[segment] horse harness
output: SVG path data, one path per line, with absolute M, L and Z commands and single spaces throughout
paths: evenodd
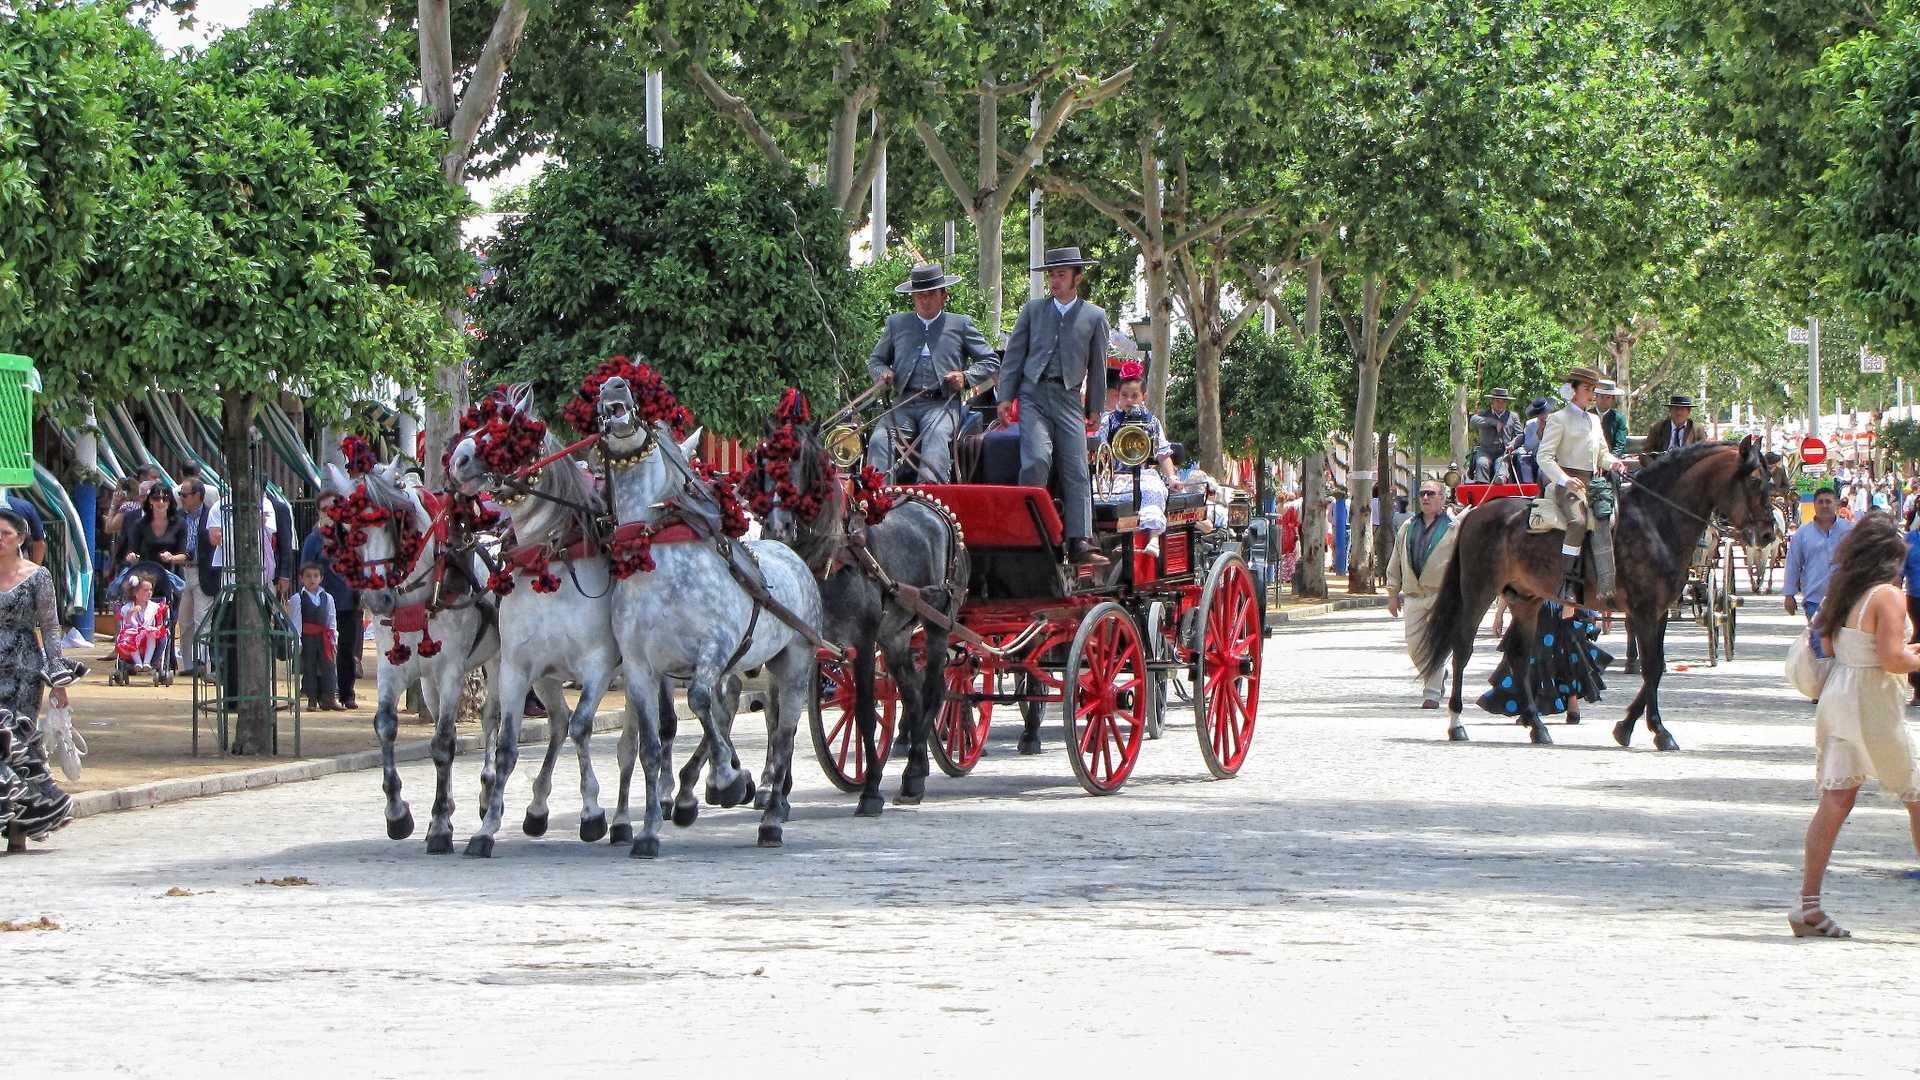
M 436 553 L 429 573 L 412 583 L 392 586 L 396 600 L 424 588 L 429 590 L 425 600 L 399 605 L 377 622 L 397 634 L 416 633 L 427 635 L 432 617 L 441 613 L 476 608 L 483 617 L 465 651 L 469 656 L 490 625 L 497 623 L 497 611 L 482 599 L 484 589 L 460 556 L 485 555 L 472 533 L 455 537 L 449 514 L 453 504 L 452 496 L 436 496 L 424 490 L 416 493 L 431 518 L 422 538 L 436 540 Z M 466 580 L 465 588 L 456 586 L 453 600 L 448 603 L 446 590 L 449 568 Z M 390 516 L 386 526 L 396 553 L 403 548 L 399 527 Z M 418 564 L 419 552 L 399 571 L 402 581 L 412 576 Z M 366 566 L 397 565 L 398 556 L 368 561 Z

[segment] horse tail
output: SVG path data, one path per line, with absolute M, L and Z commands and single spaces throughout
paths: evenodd
M 1417 638 L 1412 644 L 1412 658 L 1422 677 L 1426 678 L 1446 664 L 1451 657 L 1456 625 L 1463 613 L 1464 595 L 1461 580 L 1461 547 L 1456 546 L 1450 559 L 1439 594 Z

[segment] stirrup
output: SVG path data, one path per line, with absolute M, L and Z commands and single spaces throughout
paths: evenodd
M 1836 939 L 1851 939 L 1851 934 L 1832 920 L 1821 908 L 1819 893 L 1800 897 L 1800 906 L 1790 910 L 1788 917 L 1791 930 L 1796 938 L 1809 937 Z M 1817 919 L 1810 922 L 1807 917 L 1811 913 L 1817 915 Z

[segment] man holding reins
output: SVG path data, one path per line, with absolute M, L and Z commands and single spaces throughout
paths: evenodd
M 869 359 L 869 372 L 876 384 L 892 386 L 899 400 L 882 420 L 868 446 L 868 463 L 888 474 L 910 447 L 920 483 L 948 483 L 952 481 L 952 445 L 964 414 L 963 392 L 992 379 L 1000 364 L 982 333 L 967 316 L 946 312 L 947 289 L 961 278 L 946 275 L 941 264 L 921 264 L 912 270 L 909 280 L 896 287 L 896 292 L 912 296 L 913 311 L 891 315 Z
M 1474 415 L 1470 422 L 1477 434 L 1477 445 L 1468 458 L 1468 480 L 1475 482 L 1494 482 L 1498 461 L 1510 452 L 1515 441 L 1523 436 L 1523 422 L 1508 406 L 1512 399 L 1507 389 L 1496 387 L 1486 397 L 1488 409 Z
M 1549 416 L 1535 458 L 1544 483 L 1550 484 L 1567 524 L 1562 550 L 1562 577 L 1568 584 L 1569 597 L 1578 595 L 1580 558 L 1586 538 L 1591 534 L 1594 559 L 1594 585 L 1587 607 L 1611 607 L 1616 582 L 1610 519 L 1593 513 L 1586 484 L 1599 473 L 1624 474 L 1624 465 L 1608 448 L 1599 417 L 1589 412 L 1602 379 L 1595 370 L 1579 365 L 1568 372 L 1561 390 L 1569 404 Z

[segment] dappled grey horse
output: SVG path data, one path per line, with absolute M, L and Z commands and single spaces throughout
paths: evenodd
M 657 536 L 651 547 L 652 569 L 627 575 L 614 589 L 614 627 L 626 668 L 629 704 L 639 716 L 639 748 L 649 792 L 644 825 L 630 852 L 635 857 L 651 858 L 659 853 L 660 793 L 668 781 L 654 696 L 636 691 L 667 677 L 686 679 L 689 706 L 701 721 L 711 767 L 711 790 L 720 806 L 735 806 L 754 798 L 752 776 L 738 766 L 727 725 L 726 682 L 735 673 L 762 666 L 769 676 L 767 802 L 757 838 L 761 846 L 780 846 L 787 817 L 794 735 L 812 685 L 817 649 L 810 639 L 756 602 L 728 570 L 728 556 L 757 569 L 771 598 L 815 633 L 822 622 L 820 594 L 811 572 L 791 549 L 774 541 L 731 541 L 720 533 L 718 508 L 710 488 L 689 463 L 696 439 L 677 443 L 669 425 L 640 416 L 628 380 L 617 376 L 604 381 L 595 404 L 617 526 Z M 699 806 L 685 786 L 673 802 L 675 824 L 691 825 Z M 689 521 L 718 540 L 676 539 L 671 526 Z
M 403 799 L 395 759 L 399 703 L 407 688 L 417 682 L 436 725 L 431 747 L 436 773 L 436 792 L 426 849 L 435 854 L 451 852 L 453 800 L 450 782 L 462 688 L 466 674 L 478 667 L 492 668 L 500 650 L 492 599 L 481 587 L 486 575 L 474 553 L 444 552 L 423 499 L 423 484 L 396 461 L 376 468 L 357 485 L 334 464 L 328 468 L 328 488 L 343 499 L 361 491 L 369 504 L 389 514 L 388 522 L 372 525 L 348 523 L 346 545 L 361 565 L 387 582 L 382 588 L 361 590 L 362 601 L 373 614 L 378 700 L 373 721 L 381 746 L 388 835 L 394 840 L 409 837 L 415 825 L 409 804 Z M 458 597 L 444 606 L 427 604 L 436 566 L 444 558 Z M 419 553 L 410 565 L 398 565 L 401 525 L 424 537 Z M 421 631 L 395 632 L 396 615 L 403 626 L 418 623 L 442 646 L 429 657 L 417 647 Z M 556 709 L 564 703 L 558 680 L 544 680 L 536 688 L 543 702 Z M 490 745 L 496 724 L 497 704 L 490 696 L 483 714 L 485 741 Z M 394 662 L 395 647 L 403 637 L 410 642 L 404 660 Z M 493 772 L 486 767 L 482 777 L 482 802 Z

